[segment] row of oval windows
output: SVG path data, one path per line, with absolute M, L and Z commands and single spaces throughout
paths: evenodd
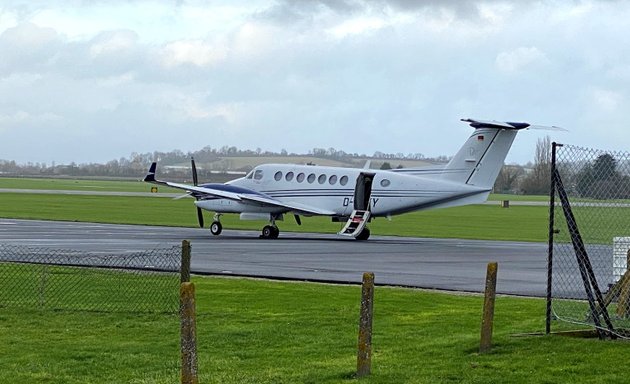
M 302 182 L 306 179 L 308 183 L 313 183 L 317 177 L 318 184 L 324 184 L 328 180 L 329 185 L 335 185 L 338 180 L 340 185 L 345 186 L 348 182 L 348 176 L 345 175 L 338 179 L 337 175 L 326 176 L 325 174 L 321 174 L 317 176 L 313 173 L 309 174 L 308 177 L 303 173 L 299 173 L 295 178 L 298 182 Z M 286 181 L 292 181 L 294 177 L 294 173 L 290 171 L 284 175 Z M 281 171 L 277 171 L 274 176 L 275 181 L 279 181 L 283 178 L 283 174 Z M 386 187 L 390 185 L 390 181 L 387 179 L 383 179 L 380 183 L 382 187 Z

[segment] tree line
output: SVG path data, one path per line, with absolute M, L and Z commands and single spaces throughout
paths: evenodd
M 233 157 L 312 157 L 337 160 L 351 164 L 362 159 L 415 160 L 422 160 L 439 163 L 448 161 L 448 157 L 426 158 L 422 153 L 396 154 L 377 151 L 372 156 L 356 153 L 350 153 L 332 148 L 314 148 L 306 154 L 289 153 L 285 148 L 279 152 L 263 151 L 260 147 L 254 150 L 246 149 L 240 149 L 234 146 L 224 146 L 217 148 L 206 146 L 200 150 L 194 151 L 188 151 L 174 150 L 166 152 L 157 151 L 145 153 L 133 153 L 127 157 L 123 157 L 102 163 L 84 163 L 78 164 L 74 162 L 67 164 L 46 164 L 41 162 L 21 164 L 11 160 L 0 160 L 0 176 L 42 176 L 108 177 L 114 178 L 125 177 L 141 177 L 146 171 L 151 162 L 157 160 L 164 166 L 173 166 L 188 163 L 193 156 L 198 164 L 209 164 Z M 225 165 L 223 170 L 247 172 L 252 168 L 248 166 L 237 169 L 230 169 Z M 177 173 L 177 169 L 170 172 Z

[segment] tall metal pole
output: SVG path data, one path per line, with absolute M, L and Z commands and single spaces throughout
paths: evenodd
M 552 146 L 551 173 L 551 181 L 549 199 L 549 221 L 548 244 L 547 276 L 546 314 L 546 322 L 545 331 L 548 335 L 551 331 L 552 301 L 552 278 L 553 256 L 554 228 L 555 202 L 556 180 L 555 176 L 556 172 L 556 148 L 563 146 L 553 141 Z

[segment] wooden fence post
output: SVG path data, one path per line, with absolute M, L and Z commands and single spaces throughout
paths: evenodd
M 191 246 L 189 240 L 183 240 L 182 243 L 181 261 L 180 274 L 180 283 L 190 282 L 190 276 L 191 254 Z
M 198 376 L 196 338 L 196 328 L 195 293 L 194 284 L 189 282 L 183 282 L 180 287 L 180 310 L 181 332 L 181 384 L 198 384 Z
M 374 293 L 374 273 L 369 272 L 363 273 L 362 291 L 358 343 L 357 368 L 356 378 L 368 376 L 371 372 L 372 338 L 373 301 Z
M 485 353 L 490 351 L 492 342 L 493 323 L 496 292 L 497 270 L 499 265 L 495 262 L 487 264 L 487 270 L 484 301 L 482 322 L 481 327 L 481 337 L 479 353 Z

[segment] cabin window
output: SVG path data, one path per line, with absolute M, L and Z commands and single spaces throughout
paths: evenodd
M 339 181 L 342 186 L 345 186 L 346 185 L 348 181 L 348 177 L 346 176 L 342 176 Z
M 292 172 L 288 172 L 285 177 L 286 181 L 291 181 L 293 179 L 294 175 L 294 173 Z
M 382 179 L 384 180 L 381 180 L 380 185 L 383 187 L 387 187 L 391 184 L 390 180 L 386 179 Z
M 320 184 L 324 184 L 326 182 L 327 176 L 323 174 L 321 174 L 318 178 L 319 185 Z
M 276 181 L 280 181 L 282 178 L 282 173 L 283 172 L 279 171 L 275 173 L 274 178 Z
M 317 176 L 313 173 L 311 173 L 310 175 L 309 173 L 307 180 L 309 183 L 313 183 L 315 181 L 316 177 Z
M 303 182 L 305 178 L 305 174 L 303 173 L 299 173 L 297 177 L 297 181 L 301 183 L 302 182 Z
M 331 175 L 329 179 L 329 184 L 334 185 L 337 181 L 337 176 L 335 175 Z
M 254 179 L 257 180 L 261 180 L 263 177 L 263 171 L 261 170 L 256 170 L 254 173 Z

